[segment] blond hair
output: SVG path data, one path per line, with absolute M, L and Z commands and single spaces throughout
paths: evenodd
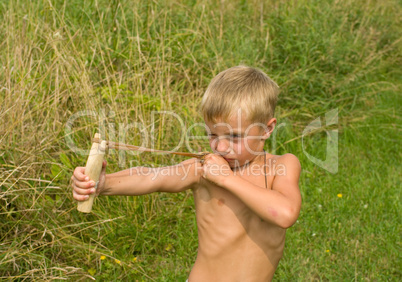
M 226 120 L 236 113 L 239 109 L 246 114 L 249 121 L 265 123 L 269 121 L 274 115 L 275 108 L 279 91 L 279 86 L 262 71 L 255 68 L 244 66 L 236 66 L 223 71 L 213 78 L 204 95 L 201 104 L 201 111 L 205 120 L 215 122 L 217 118 Z

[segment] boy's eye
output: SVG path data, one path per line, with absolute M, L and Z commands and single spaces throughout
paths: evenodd
M 228 135 L 223 138 L 235 139 L 242 138 L 242 136 L 240 135 Z M 215 138 L 218 136 L 214 134 L 208 134 L 208 137 L 211 138 Z
M 227 136 L 232 139 L 237 139 L 242 138 L 242 135 L 238 134 L 235 134 Z

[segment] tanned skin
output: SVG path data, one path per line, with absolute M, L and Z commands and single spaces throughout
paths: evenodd
M 301 168 L 298 158 L 291 154 L 281 156 L 269 154 L 263 151 L 264 142 L 268 139 L 276 124 L 276 118 L 270 119 L 263 132 L 261 127 L 252 125 L 248 120 L 235 115 L 225 121 L 218 119 L 214 122 L 206 121 L 211 149 L 215 153 L 207 155 L 203 161 L 195 159 L 186 160 L 178 165 L 156 169 L 148 168 L 136 168 L 105 175 L 106 162 L 105 161 L 96 193 L 100 195 L 141 195 L 157 192 L 166 192 L 175 193 L 191 189 L 194 196 L 199 243 L 197 257 L 189 276 L 189 282 L 220 281 L 271 281 L 283 253 L 286 229 L 293 225 L 298 217 L 301 205 L 301 197 L 298 185 Z M 72 177 L 73 197 L 79 201 L 84 201 L 89 194 L 94 193 L 94 182 L 84 175 L 85 167 L 77 167 Z

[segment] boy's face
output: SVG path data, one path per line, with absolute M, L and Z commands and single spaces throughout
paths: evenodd
M 221 155 L 229 164 L 231 168 L 240 167 L 248 163 L 253 161 L 262 154 L 265 140 L 267 139 L 274 128 L 276 121 L 275 117 L 266 124 L 258 123 L 252 123 L 243 115 L 236 114 L 227 120 L 223 121 L 220 117 L 216 119 L 216 123 L 209 121 L 205 121 L 206 124 L 209 141 L 210 146 L 214 153 Z

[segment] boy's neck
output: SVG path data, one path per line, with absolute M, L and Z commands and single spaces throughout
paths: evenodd
M 257 156 L 244 164 L 240 166 L 238 166 L 231 168 L 233 172 L 234 171 L 240 171 L 244 169 L 245 169 L 251 165 L 265 165 L 265 155 L 268 154 L 264 151 L 266 150 L 262 150 Z

